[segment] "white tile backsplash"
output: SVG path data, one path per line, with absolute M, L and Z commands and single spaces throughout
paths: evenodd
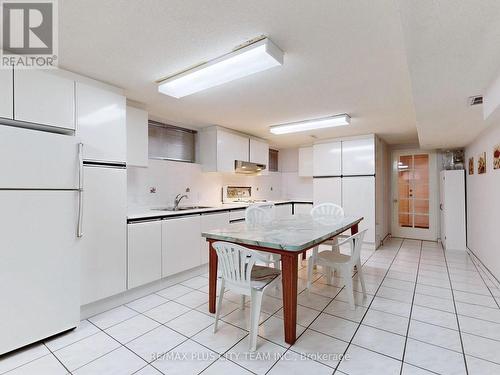
M 128 167 L 128 207 L 148 207 L 172 205 L 176 195 L 180 193 L 187 194 L 189 198 L 183 201 L 185 205 L 208 204 L 216 204 L 221 202 L 222 186 L 227 185 L 233 185 L 252 186 L 252 194 L 254 198 L 271 200 L 288 199 L 282 188 L 282 173 L 276 172 L 271 172 L 267 175 L 261 176 L 248 176 L 224 173 L 202 172 L 200 164 L 149 159 L 149 168 Z M 149 193 L 152 187 L 156 187 L 156 193 Z M 308 199 L 306 197 L 290 196 L 290 198 Z M 293 191 L 296 196 L 295 191 L 288 186 L 287 191 Z M 185 193 L 187 187 L 191 189 L 189 193 Z M 312 197 L 312 178 L 311 180 L 311 199 Z

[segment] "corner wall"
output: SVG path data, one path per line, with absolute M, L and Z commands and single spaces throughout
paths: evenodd
M 492 126 L 481 133 L 479 137 L 466 147 L 465 154 L 465 163 L 467 169 L 469 157 L 474 157 L 474 174 L 470 176 L 466 170 L 466 192 L 467 198 L 466 202 L 467 214 L 467 246 L 483 263 L 497 279 L 500 279 L 500 184 L 500 169 L 493 170 L 493 146 L 500 144 L 500 123 Z M 486 174 L 477 175 L 478 156 L 481 152 L 486 152 Z
M 302 177 L 298 175 L 298 148 L 279 149 L 279 170 L 281 173 L 281 183 L 282 197 L 286 199 L 313 201 L 313 181 L 312 177 Z

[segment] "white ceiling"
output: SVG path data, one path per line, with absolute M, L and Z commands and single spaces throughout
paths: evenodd
M 478 1 L 417 0 L 317 0 L 313 2 L 297 0 L 167 0 L 65 0 L 59 2 L 60 21 L 59 43 L 60 67 L 124 88 L 129 99 L 143 103 L 151 115 L 162 118 L 172 123 L 196 128 L 214 124 L 225 126 L 269 139 L 275 146 L 284 147 L 312 143 L 311 135 L 321 138 L 370 133 L 377 133 L 390 143 L 410 143 L 418 141 L 425 147 L 446 147 L 466 145 L 482 128 L 481 110 L 467 108 L 466 97 L 482 92 L 493 78 L 500 64 L 499 32 L 500 0 Z M 262 34 L 269 36 L 285 53 L 285 62 L 282 66 L 180 99 L 171 98 L 158 93 L 155 81 L 192 65 L 225 53 L 241 43 Z M 352 118 L 352 126 L 293 135 L 271 136 L 267 129 L 270 125 L 330 115 L 348 112 Z
M 483 121 L 482 106 L 469 107 L 467 99 L 470 96 L 483 94 L 500 70 L 500 0 L 417 0 L 401 0 L 401 15 L 410 72 L 420 146 L 427 148 L 436 148 L 464 146 L 474 139 L 488 124 Z

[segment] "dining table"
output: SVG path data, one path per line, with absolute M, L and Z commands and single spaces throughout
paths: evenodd
M 282 292 L 285 342 L 291 345 L 296 342 L 297 298 L 298 266 L 299 256 L 309 250 L 345 232 L 350 230 L 351 235 L 357 233 L 359 224 L 364 218 L 357 216 L 346 216 L 340 219 L 333 220 L 326 218 L 314 218 L 310 215 L 292 215 L 273 220 L 265 224 L 256 225 L 243 222 L 234 223 L 222 228 L 211 230 L 201 233 L 209 243 L 209 296 L 208 309 L 210 313 L 215 313 L 216 309 L 217 277 L 218 257 L 213 245 L 216 241 L 223 241 L 241 245 L 247 248 L 268 253 L 279 254 L 281 259 Z

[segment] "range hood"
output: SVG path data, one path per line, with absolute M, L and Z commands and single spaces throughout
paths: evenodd
M 247 161 L 235 160 L 235 172 L 241 174 L 247 174 L 252 175 L 257 174 L 266 169 L 266 165 L 265 164 L 261 164 L 249 162 Z

